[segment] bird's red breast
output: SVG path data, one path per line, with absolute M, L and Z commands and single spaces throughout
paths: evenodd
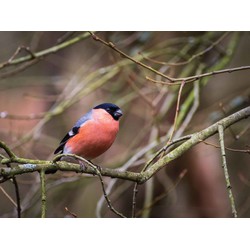
M 119 130 L 119 120 L 114 120 L 112 116 L 103 109 L 92 109 L 92 118 L 83 123 L 79 130 L 77 134 L 68 140 L 66 144 L 64 149 L 64 153 L 72 153 L 83 157 L 89 160 L 93 159 L 104 153 L 107 149 L 108 150 L 113 143 Z

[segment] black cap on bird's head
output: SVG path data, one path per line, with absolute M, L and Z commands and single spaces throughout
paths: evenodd
M 110 103 L 102 103 L 104 104 L 97 105 L 97 106 L 93 108 L 96 109 L 103 109 L 109 113 L 114 119 L 118 121 L 119 119 L 123 114 L 121 110 L 117 105 Z

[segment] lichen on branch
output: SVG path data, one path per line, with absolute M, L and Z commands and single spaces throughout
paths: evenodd
M 107 176 L 113 178 L 117 178 L 132 181 L 141 184 L 145 182 L 149 179 L 161 169 L 171 162 L 179 157 L 188 150 L 200 142 L 205 140 L 218 132 L 218 124 L 221 124 L 225 129 L 237 122 L 250 116 L 250 107 L 247 107 L 229 116 L 202 130 L 191 135 L 187 140 L 158 160 L 150 166 L 148 166 L 146 171 L 142 172 L 121 171 L 118 169 L 100 168 L 100 174 L 103 176 Z M 78 173 L 82 173 L 96 175 L 95 166 L 90 162 L 86 160 L 84 169 L 80 164 L 71 163 L 64 161 L 52 161 L 28 159 L 17 157 L 4 142 L 0 141 L 0 146 L 6 153 L 8 157 L 2 156 L 1 165 L 14 164 L 11 168 L 7 167 L 0 167 L 0 182 L 3 182 L 17 175 L 23 174 L 50 170 L 71 171 Z

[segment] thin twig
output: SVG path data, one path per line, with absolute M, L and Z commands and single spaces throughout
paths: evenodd
M 8 61 L 1 64 L 0 65 L 0 69 L 13 65 L 22 64 L 18 66 L 13 70 L 10 70 L 6 72 L 0 74 L 0 79 L 3 79 L 18 73 L 24 70 L 37 63 L 41 60 L 46 56 L 52 53 L 54 53 L 58 51 L 74 44 L 88 37 L 90 35 L 86 32 L 70 40 L 58 44 L 58 42 L 57 41 L 56 45 L 50 48 L 37 52 L 31 52 L 31 51 L 28 47 L 24 47 L 25 49 L 29 54 L 30 55 L 22 57 L 15 59 L 15 58 L 20 51 L 20 46 L 13 55 Z
M 132 207 L 132 218 L 135 218 L 136 206 L 136 199 L 138 191 L 138 183 L 135 183 L 134 186 L 133 192 Z
M 204 77 L 220 74 L 225 73 L 231 73 L 237 71 L 246 70 L 250 69 L 250 65 L 238 67 L 220 70 L 205 73 L 197 75 L 181 78 L 174 78 L 164 74 L 157 70 L 133 58 L 117 48 L 116 47 L 112 42 L 107 42 L 102 39 L 92 32 L 89 32 L 93 39 L 96 41 L 100 42 L 105 45 L 109 47 L 118 53 L 122 56 L 145 68 L 154 73 L 168 80 L 168 82 L 160 81 L 156 81 L 154 80 L 155 83 L 168 84 L 169 86 L 169 82 L 171 83 L 175 83 L 179 82 L 178 85 L 181 85 L 184 80 L 187 83 L 193 82 L 200 79 Z M 151 80 L 153 80 L 152 79 L 146 76 L 146 79 Z
M 119 212 L 113 207 L 109 198 L 107 194 L 105 189 L 104 184 L 101 173 L 97 168 L 95 169 L 100 181 L 102 188 L 103 194 L 107 202 L 109 209 L 117 215 L 122 218 L 126 218 L 123 214 Z
M 19 65 L 17 65 L 15 69 L 6 71 L 6 72 L 0 74 L 0 79 L 4 79 L 21 72 L 30 67 L 33 65 L 34 65 L 39 62 L 42 58 L 43 57 L 37 57 L 33 59 L 30 60 L 32 61 L 27 61 L 26 63 L 26 61 Z M 12 64 L 9 64 L 6 66 L 10 65 Z M 1 70 L 1 66 L 0 68 Z
M 172 130 L 167 144 L 171 143 L 174 135 L 175 129 L 176 131 L 177 120 L 180 108 L 180 100 L 183 88 L 185 84 L 185 81 L 183 81 L 179 89 L 177 101 L 176 110 L 175 115 L 173 128 Z
M 118 49 L 116 47 L 112 42 L 107 42 L 102 39 L 92 32 L 89 32 L 92 37 L 94 40 L 102 43 L 107 46 L 111 48 L 115 51 L 117 52 L 124 57 L 145 68 L 155 73 L 156 74 L 161 76 L 167 79 L 171 82 L 173 81 L 173 78 L 170 77 L 162 73 L 147 65 L 129 56 L 125 53 Z
M 0 67 L 1 68 L 11 64 L 17 55 L 23 50 L 28 53 L 31 57 L 31 59 L 34 59 L 36 57 L 32 51 L 31 51 L 29 47 L 23 46 L 19 46 L 11 57 L 6 62 L 1 64 Z
M 144 77 L 147 78 L 145 79 L 154 83 L 161 84 L 169 86 L 174 86 L 178 85 L 178 86 L 182 84 L 178 81 L 172 81 L 168 82 L 160 80 L 155 80 L 148 76 Z
M 27 120 L 42 119 L 44 117 L 46 113 L 44 112 L 37 114 L 32 113 L 27 115 L 21 115 L 9 114 L 9 113 L 5 111 L 1 111 L 3 112 L 0 112 L 0 119 L 4 119 L 19 120 Z
M 199 82 L 195 82 L 194 85 L 192 92 L 189 95 L 186 99 L 183 105 L 185 105 L 189 100 L 189 96 L 190 98 L 193 94 L 194 98 L 193 104 L 192 106 L 185 117 L 185 119 L 181 122 L 180 126 L 176 132 L 174 138 L 176 138 L 182 135 L 185 130 L 192 119 L 199 106 L 200 92 L 199 94 L 200 86 Z M 181 116 L 181 115 L 182 114 L 178 115 Z
M 232 187 L 230 183 L 230 179 L 229 174 L 227 167 L 226 156 L 224 142 L 224 129 L 222 124 L 218 123 L 218 127 L 219 139 L 221 148 L 222 162 L 222 167 L 224 171 L 225 181 L 226 179 L 226 184 L 229 196 L 229 198 L 231 205 L 232 213 L 235 218 L 237 217 L 237 212 L 235 207 L 235 203 L 232 191 Z
M 139 159 L 150 150 L 151 150 L 159 144 L 158 140 L 154 140 L 156 141 L 152 142 L 144 147 L 136 153 L 124 164 L 119 168 L 117 170 L 124 172 L 127 172 L 127 169 L 133 165 Z M 97 203 L 96 214 L 99 219 L 101 216 L 101 210 L 104 202 L 104 198 L 102 196 Z M 108 195 L 109 194 L 110 194 L 117 181 L 117 179 L 113 179 L 115 178 L 111 179 L 108 185 L 106 190 Z M 161 142 L 165 141 L 167 137 L 165 136 L 164 135 L 161 139 L 160 138 Z
M 45 174 L 45 170 L 42 169 L 40 172 L 41 189 L 41 218 L 45 218 L 46 216 L 46 187 Z
M 238 153 L 245 153 L 250 154 L 250 149 L 245 149 L 247 150 L 241 149 L 235 149 L 227 147 L 225 147 L 226 150 Z M 222 148 L 218 145 L 216 145 L 212 143 L 204 141 L 200 141 L 203 143 L 207 145 L 212 146 L 216 148 Z
M 230 32 L 226 32 L 221 36 L 214 42 L 212 42 L 210 46 L 196 54 L 193 55 L 187 60 L 180 62 L 172 63 L 174 62 L 164 62 L 156 60 L 153 59 L 143 55 L 142 53 L 139 54 L 143 56 L 143 58 L 158 64 L 170 66 L 181 66 L 189 63 L 195 59 L 202 56 L 206 53 L 208 52 L 221 42 Z
M 69 156 L 79 160 L 84 163 L 87 163 L 87 165 L 94 169 L 94 170 L 96 174 L 99 178 L 102 188 L 103 193 L 108 205 L 108 206 L 112 212 L 113 212 L 117 215 L 122 218 L 126 218 L 123 214 L 119 212 L 113 207 L 109 198 L 107 194 L 105 189 L 104 184 L 102 177 L 102 175 L 99 169 L 100 168 L 96 166 L 85 159 L 77 155 L 71 154 L 63 154 L 56 156 L 53 160 L 54 162 L 58 160 L 63 156 Z M 83 167 L 85 167 L 84 165 Z
M 69 32 L 65 32 L 65 34 L 64 34 L 60 37 L 57 39 L 57 43 L 59 44 L 66 41 L 67 40 L 75 34 L 75 31 L 67 31 Z
M 189 135 L 185 135 L 187 136 L 184 136 L 173 141 L 166 145 L 156 152 L 154 156 L 145 164 L 145 166 L 142 171 L 144 172 L 152 163 L 153 162 L 155 161 L 158 156 L 164 152 L 168 151 L 166 150 L 168 149 L 175 144 L 180 142 L 183 141 L 188 140 L 193 136 Z
M 21 211 L 20 196 L 19 187 L 17 181 L 16 182 L 16 178 L 15 176 L 12 178 L 15 189 L 16 198 L 17 210 L 17 214 L 18 218 L 21 218 Z
M 70 211 L 67 207 L 65 207 L 65 211 L 69 213 L 72 217 L 77 218 L 78 216 L 74 213 Z
M 154 80 L 147 76 L 146 75 L 146 79 L 151 81 L 155 83 L 157 83 L 169 85 L 181 85 L 181 82 L 184 81 L 187 83 L 190 83 L 198 80 L 202 78 L 219 74 L 236 72 L 237 71 L 248 70 L 250 69 L 250 65 L 246 65 L 248 66 L 243 66 L 232 68 L 225 69 L 221 70 L 214 71 L 192 76 L 181 78 L 171 78 L 171 80 L 170 82 L 160 81 Z
M 90 36 L 89 35 L 86 31 L 78 36 L 73 38 L 72 39 L 56 45 L 50 48 L 46 49 L 42 51 L 36 52 L 32 52 L 28 50 L 27 51 L 27 47 L 24 47 L 29 54 L 30 55 L 22 57 L 15 59 L 14 59 L 21 49 L 19 47 L 16 51 L 11 57 L 8 61 L 0 64 L 0 69 L 4 68 L 7 66 L 19 64 L 25 62 L 45 56 L 56 52 L 67 47 L 76 43 Z
M 192 147 L 196 145 L 202 140 L 204 140 L 217 133 L 218 133 L 218 123 L 222 124 L 224 128 L 228 128 L 236 122 L 235 119 L 238 121 L 242 114 L 242 119 L 243 119 L 250 116 L 250 106 L 248 107 L 243 109 L 223 119 L 201 131 L 192 135 L 191 138 L 186 141 L 163 157 L 158 160 L 149 168 L 143 173 L 141 173 L 141 174 L 146 181 L 154 175 L 162 168 L 166 166 L 169 162 L 171 162 L 179 157 L 185 152 Z
M 151 100 L 142 92 L 140 88 L 138 88 L 134 82 L 134 79 L 132 79 L 132 77 L 135 78 L 134 77 L 131 73 L 127 79 L 127 81 L 132 88 L 142 99 L 153 111 L 155 108 L 155 106 Z
M 178 185 L 183 178 L 184 178 L 188 171 L 187 169 L 184 169 L 179 175 L 176 182 L 171 186 L 167 192 L 165 192 L 162 194 L 156 197 L 151 204 L 150 204 L 146 207 L 145 207 L 137 212 L 136 215 L 137 217 L 142 214 L 143 210 L 143 209 L 147 209 L 152 207 L 158 202 L 168 196 L 170 192 L 172 192 Z
M 187 140 L 191 138 L 190 134 L 185 136 L 177 139 L 176 140 L 169 143 L 158 151 L 150 161 L 149 160 L 143 169 L 142 169 L 141 173 L 145 171 L 150 165 L 161 153 L 165 151 L 169 148 L 175 144 L 184 140 Z M 132 209 L 132 216 L 134 219 L 135 215 L 136 202 L 136 198 L 138 191 L 138 183 L 135 183 L 133 191 Z
M 243 135 L 250 129 L 250 124 L 248 124 L 240 133 L 236 135 L 236 138 L 237 140 Z
M 145 185 L 145 193 L 144 197 L 143 208 L 146 208 L 144 209 L 143 210 L 142 217 L 145 218 L 146 218 L 150 217 L 151 209 L 152 208 L 148 205 L 150 204 L 154 201 L 153 200 L 155 178 L 153 177 L 148 180 Z
M 14 153 L 4 142 L 0 141 L 0 148 L 4 149 L 7 154 L 11 160 L 17 157 L 16 156 Z
M 0 188 L 0 189 L 3 193 L 10 201 L 17 209 L 17 204 L 16 203 L 12 198 L 5 190 L 1 185 Z
M 220 108 L 224 115 L 225 117 L 227 114 L 225 108 L 223 105 L 224 104 L 220 102 L 219 105 Z M 233 128 L 229 127 L 229 130 L 235 140 L 237 140 L 237 136 L 236 135 L 232 129 Z

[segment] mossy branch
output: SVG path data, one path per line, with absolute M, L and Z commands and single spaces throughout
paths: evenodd
M 226 182 L 227 190 L 228 190 L 229 198 L 231 205 L 232 213 L 235 218 L 237 218 L 237 213 L 235 205 L 234 197 L 232 191 L 232 187 L 230 181 L 229 173 L 228 171 L 226 157 L 224 141 L 224 129 L 223 125 L 219 124 L 218 125 L 218 129 L 220 145 L 221 150 L 222 162 L 222 167 L 223 169 Z
M 56 45 L 47 49 L 37 52 L 33 52 L 27 47 L 22 46 L 18 47 L 15 53 L 11 56 L 9 60 L 0 64 L 0 69 L 4 68 L 8 66 L 15 65 L 26 62 L 43 57 L 61 50 L 74 44 L 89 37 L 90 35 L 89 33 L 85 32 L 69 40 L 62 43 Z M 29 55 L 25 56 L 19 58 L 16 58 L 16 57 L 20 52 L 23 48 L 28 54 Z
M 40 175 L 41 189 L 41 218 L 45 218 L 46 216 L 46 186 L 45 175 L 45 171 L 43 169 L 40 171 Z
M 148 167 L 146 171 L 139 173 L 127 171 L 121 171 L 118 169 L 100 168 L 100 174 L 103 176 L 108 176 L 112 178 L 116 178 L 123 179 L 135 182 L 141 184 L 145 182 L 153 176 L 157 172 L 164 167 L 169 163 L 179 157 L 191 148 L 202 141 L 203 141 L 215 134 L 218 133 L 218 124 L 222 125 L 224 129 L 243 119 L 250 117 L 250 106 L 249 106 L 223 119 L 201 131 L 196 133 L 192 134 L 190 138 L 161 158 L 152 165 Z M 17 157 L 6 145 L 5 143 L 0 141 L 0 148 L 3 148 L 9 157 L 4 158 L 1 160 L 1 164 L 9 164 L 16 163 L 18 164 L 11 167 L 0 167 L 0 182 L 3 182 L 17 175 L 34 172 L 39 172 L 42 170 L 46 171 L 50 170 L 73 171 L 79 173 L 84 173 L 94 175 L 96 175 L 95 166 L 90 162 L 86 160 L 84 169 L 81 165 L 67 162 L 65 161 L 59 161 L 57 162 L 53 161 L 37 160 L 21 158 Z M 59 156 L 56 156 L 56 160 Z

